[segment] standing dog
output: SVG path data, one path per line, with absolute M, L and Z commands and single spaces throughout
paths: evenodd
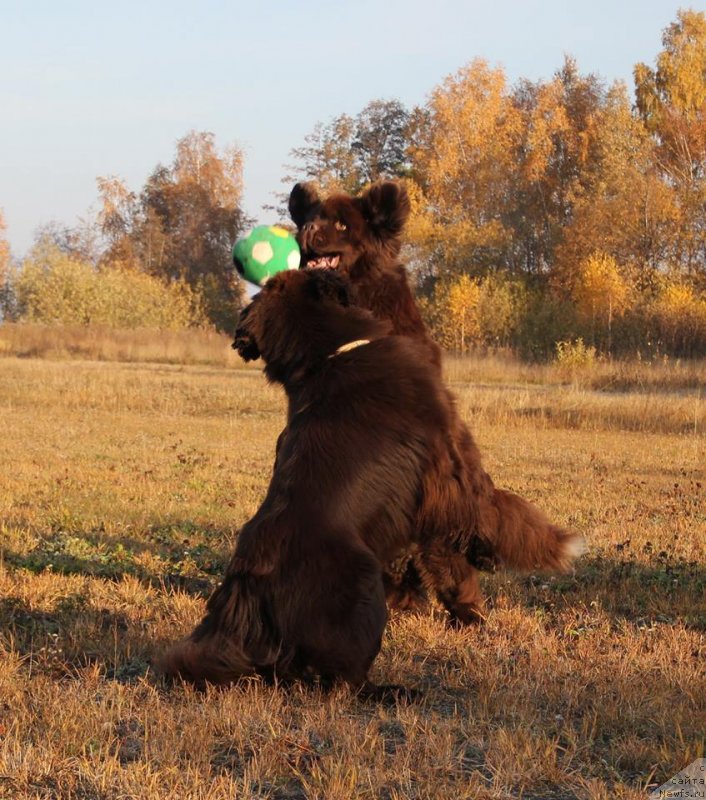
M 357 303 L 370 310 L 377 319 L 386 321 L 391 325 L 393 333 L 411 338 L 424 347 L 441 383 L 441 351 L 429 335 L 414 300 L 405 269 L 399 259 L 402 232 L 410 211 L 409 199 L 402 184 L 389 181 L 376 184 L 356 198 L 342 193 L 321 200 L 312 184 L 297 184 L 289 196 L 289 212 L 297 227 L 303 267 L 333 270 L 351 280 Z M 474 544 L 484 542 L 486 546 L 467 547 L 466 551 L 472 568 L 465 590 L 468 601 L 464 622 L 482 622 L 485 618 L 485 605 L 476 568 L 492 568 L 499 566 L 520 570 L 561 569 L 577 554 L 578 540 L 552 524 L 532 505 L 517 495 L 497 489 L 493 514 L 498 517 L 491 530 L 483 530 L 483 520 L 479 517 Z M 419 604 L 423 597 L 418 573 L 411 563 L 401 560 L 403 568 L 387 572 L 388 599 L 391 605 L 401 607 Z M 483 478 L 478 471 L 480 455 L 468 429 L 449 400 L 453 412 L 452 437 L 469 474 L 476 475 L 473 491 L 478 497 L 483 495 Z M 458 534 L 450 529 L 446 535 L 452 539 Z

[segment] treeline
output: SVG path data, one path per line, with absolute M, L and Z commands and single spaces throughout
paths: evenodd
M 509 83 L 503 71 L 477 59 L 437 86 L 424 106 L 408 110 L 396 101 L 373 101 L 354 118 L 344 114 L 316 127 L 303 146 L 294 150 L 293 177 L 317 181 L 324 190 L 358 191 L 376 175 L 406 179 L 414 203 L 408 234 L 409 253 L 428 320 L 442 343 L 459 351 L 476 345 L 509 346 L 533 356 L 545 356 L 555 351 L 556 342 L 579 339 L 609 353 L 662 352 L 691 356 L 706 352 L 706 14 L 683 10 L 663 34 L 663 46 L 653 69 L 641 63 L 634 68 L 634 97 L 622 83 L 608 84 L 597 75 L 583 74 L 569 57 L 550 81 Z
M 30 253 L 14 271 L 9 266 L 9 251 L 3 251 L 0 227 L 0 298 L 6 318 L 23 321 L 97 324 L 120 328 L 214 326 L 220 330 L 232 331 L 242 304 L 242 284 L 231 267 L 230 249 L 248 221 L 242 210 L 242 154 L 235 146 L 219 152 L 211 133 L 192 132 L 178 141 L 171 166 L 157 165 L 139 193 L 132 192 L 121 179 L 113 176 L 97 178 L 99 201 L 97 214 L 69 229 L 51 224 L 40 229 Z
M 671 354 L 696 357 L 706 354 L 706 13 L 682 10 L 663 34 L 663 48 L 652 67 L 639 63 L 634 70 L 634 90 L 581 71 L 569 57 L 550 80 L 510 84 L 503 70 L 476 59 L 437 86 L 424 105 L 409 109 L 396 100 L 374 100 L 354 116 L 343 114 L 315 127 L 301 147 L 294 148 L 287 186 L 300 179 L 315 180 L 324 192 L 340 190 L 355 193 L 381 176 L 406 180 L 414 208 L 407 233 L 407 257 L 427 321 L 444 346 L 460 351 L 479 346 L 512 348 L 530 357 L 546 357 L 578 340 L 606 354 Z M 137 195 L 116 178 L 99 179 L 100 209 L 97 220 L 70 231 L 44 229 L 37 247 L 89 265 L 98 272 L 132 270 L 180 291 L 192 325 L 208 322 L 228 331 L 240 301 L 240 287 L 230 269 L 229 248 L 246 223 L 241 207 L 242 157 L 237 148 L 218 153 L 211 135 L 193 133 L 180 141 L 171 167 L 158 167 Z M 31 294 L 23 286 L 25 265 L 5 287 L 5 308 L 19 318 L 28 318 Z M 26 262 L 37 272 L 35 251 Z

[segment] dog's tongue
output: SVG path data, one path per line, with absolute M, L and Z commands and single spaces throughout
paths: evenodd
M 320 256 L 316 258 L 308 260 L 307 267 L 317 269 L 333 269 L 337 267 L 340 260 L 340 256 L 336 255 L 330 256 Z

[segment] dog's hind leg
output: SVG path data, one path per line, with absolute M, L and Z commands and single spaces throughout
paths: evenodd
M 341 571 L 337 588 L 337 598 L 350 598 L 354 601 L 339 609 L 331 608 L 317 620 L 318 624 L 310 630 L 306 647 L 308 654 L 307 661 L 320 676 L 322 686 L 329 688 L 344 682 L 362 699 L 385 702 L 413 695 L 403 687 L 395 685 L 377 686 L 368 679 L 368 673 L 380 649 L 387 620 L 387 609 L 380 566 L 373 555 L 359 552 L 347 554 L 346 569 Z
M 419 564 L 423 577 L 431 589 L 433 589 L 449 614 L 451 626 L 459 627 L 470 624 L 482 624 L 486 619 L 485 602 L 481 590 L 478 571 L 467 560 L 465 555 L 450 549 L 441 551 L 422 551 L 419 557 Z
M 401 611 L 424 611 L 428 606 L 428 600 L 422 580 L 412 558 L 405 554 L 406 560 L 402 565 L 394 564 L 383 575 L 387 604 L 389 608 Z

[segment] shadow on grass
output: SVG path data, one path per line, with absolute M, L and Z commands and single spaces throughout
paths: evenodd
M 235 539 L 234 530 L 201 525 L 186 518 L 150 525 L 140 534 L 110 535 L 100 530 L 54 531 L 46 534 L 30 552 L 22 553 L 0 546 L 0 556 L 7 567 L 38 573 L 49 572 L 65 575 L 80 575 L 115 580 L 130 576 L 149 586 L 168 589 L 175 588 L 200 597 L 209 595 L 221 578 Z M 628 540 L 616 546 L 615 554 L 581 558 L 574 574 L 565 576 L 535 575 L 516 577 L 509 592 L 514 601 L 551 617 L 554 612 L 567 606 L 598 607 L 615 618 L 642 627 L 655 623 L 681 622 L 691 629 L 706 631 L 706 609 L 702 601 L 706 593 L 706 565 L 697 561 L 687 561 L 677 554 L 672 543 L 659 550 L 648 542 L 637 552 Z M 491 577 L 490 598 L 495 594 Z
M 209 594 L 217 583 L 224 570 L 234 538 L 233 531 L 200 526 L 188 519 L 168 523 L 148 526 L 143 535 L 109 535 L 101 531 L 52 531 L 41 537 L 38 545 L 25 554 L 0 545 L 0 553 L 5 565 L 14 569 L 24 569 L 36 574 L 46 572 L 64 575 L 78 575 L 116 580 L 126 576 L 131 576 L 150 586 L 177 588 L 200 597 Z
M 60 599 L 52 611 L 33 609 L 19 597 L 11 595 L 0 599 L 0 630 L 3 639 L 11 642 L 12 650 L 25 660 L 26 666 L 32 671 L 52 674 L 56 677 L 73 676 L 79 670 L 93 664 L 104 667 L 108 679 L 126 683 L 141 678 L 147 673 L 154 650 L 153 645 L 145 635 L 144 626 L 133 622 L 124 614 L 104 608 L 91 608 L 82 594 L 70 594 Z
M 647 628 L 659 623 L 681 623 L 690 629 L 706 633 L 706 606 L 703 599 L 706 595 L 706 565 L 696 561 L 688 561 L 666 550 L 652 552 L 648 547 L 640 561 L 629 551 L 618 557 L 600 557 L 584 558 L 578 563 L 575 574 L 564 576 L 524 576 L 518 579 L 522 590 L 521 601 L 525 606 L 551 615 L 560 608 L 572 605 L 599 608 L 612 617 L 615 622 L 624 621 L 639 628 Z

